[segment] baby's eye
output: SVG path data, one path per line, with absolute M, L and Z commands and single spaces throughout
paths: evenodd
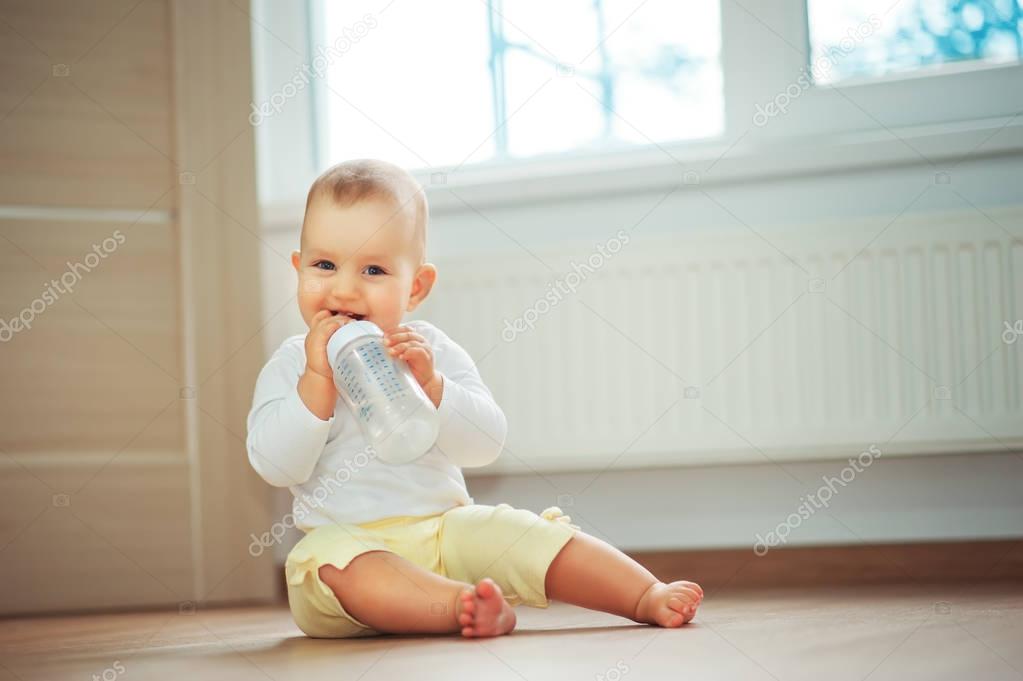
M 364 273 L 371 275 L 382 275 L 387 273 L 380 267 L 375 265 L 370 265 L 365 268 Z
M 331 270 L 336 269 L 333 263 L 329 261 L 322 260 L 316 262 L 313 266 L 320 269 Z

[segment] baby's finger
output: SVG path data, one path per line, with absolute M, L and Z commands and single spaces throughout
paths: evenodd
M 338 318 L 341 316 L 329 316 L 319 320 L 316 324 L 316 328 L 321 329 L 326 329 L 333 325 L 344 325 L 344 318 Z
M 425 340 L 422 335 L 417 332 L 414 327 L 408 326 L 400 325 L 385 331 L 385 336 L 389 337 L 406 334 L 410 337 L 413 337 Z
M 425 348 L 417 346 L 413 346 L 404 351 L 400 354 L 398 356 L 405 361 L 411 364 L 426 363 L 432 360 L 429 353 Z
M 389 353 L 393 356 L 397 356 L 404 352 L 409 347 L 409 343 L 400 343 L 397 345 L 395 345 L 388 348 Z
M 422 343 L 426 343 L 426 339 L 421 335 L 412 331 L 398 331 L 385 336 L 385 343 L 389 345 L 407 341 L 416 341 Z
M 424 346 L 418 341 L 413 340 L 400 343 L 389 348 L 389 352 L 394 356 L 399 356 L 413 348 L 424 348 Z
M 311 318 L 310 323 L 313 324 L 317 323 L 331 316 L 331 311 L 325 309 L 318 312 Z
M 348 318 L 340 316 L 326 318 L 317 323 L 313 331 L 319 336 L 330 336 L 339 328 L 347 323 Z

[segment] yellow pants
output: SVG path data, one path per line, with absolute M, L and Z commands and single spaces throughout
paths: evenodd
M 320 638 L 343 638 L 369 636 L 379 633 L 348 614 L 329 587 L 319 579 L 318 569 L 328 563 L 342 570 L 357 556 L 368 551 L 381 550 L 390 551 L 429 571 L 459 581 L 472 583 L 489 576 L 500 586 L 509 604 L 547 608 L 545 578 L 549 565 L 579 528 L 556 507 L 547 508 L 541 515 L 505 504 L 495 506 L 479 505 L 460 506 L 436 515 L 390 517 L 363 524 L 336 524 L 315 528 L 299 541 L 289 554 L 285 566 L 290 609 L 299 628 L 309 636 Z

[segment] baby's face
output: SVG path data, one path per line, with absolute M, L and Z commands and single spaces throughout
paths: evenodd
M 298 300 L 301 313 L 307 325 L 315 314 L 323 310 L 373 322 L 385 331 L 400 324 L 404 313 L 418 305 L 429 291 L 432 278 L 424 285 L 422 270 L 431 265 L 420 266 L 414 221 L 407 211 L 398 211 L 391 203 L 376 199 L 366 199 L 349 206 L 337 206 L 330 198 L 316 197 L 308 208 L 304 224 L 301 251 L 293 253 L 292 260 L 298 274 Z

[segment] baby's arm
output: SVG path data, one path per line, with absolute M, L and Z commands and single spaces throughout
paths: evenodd
M 324 448 L 332 423 L 337 394 L 326 358 L 326 342 L 335 329 L 347 321 L 319 312 L 312 320 L 311 329 L 305 340 L 306 367 L 303 372 L 300 357 L 294 348 L 281 348 L 271 358 L 257 379 L 252 408 L 247 419 L 248 431 L 246 443 L 250 463 L 260 476 L 270 484 L 278 487 L 299 485 L 309 479 Z
M 438 409 L 441 425 L 436 445 L 453 463 L 461 467 L 475 467 L 487 465 L 497 459 L 503 447 L 507 430 L 506 418 L 479 374 L 473 361 L 466 351 L 431 324 L 416 327 L 404 326 L 388 331 L 385 340 L 393 354 L 407 361 L 415 376 Z
M 506 417 L 482 379 L 468 354 L 459 346 L 453 344 L 448 354 L 452 365 L 442 372 L 443 390 L 438 413 L 442 423 L 436 446 L 460 467 L 484 466 L 496 460 L 502 451 L 507 431 Z

